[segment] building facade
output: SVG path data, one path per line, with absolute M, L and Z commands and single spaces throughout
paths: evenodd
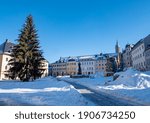
M 145 52 L 145 56 L 146 66 L 146 70 L 149 71 L 150 71 L 150 45 L 146 48 Z
M 134 46 L 131 52 L 131 56 L 133 65 L 133 69 L 134 68 L 141 71 L 146 70 L 146 65 L 145 52 L 144 54 L 145 50 L 145 42 L 142 40 L 141 40 L 137 42 Z
M 4 53 L 5 54 L 0 54 L 0 80 L 7 80 L 10 79 L 6 76 L 8 69 L 9 71 L 10 65 L 8 65 L 8 62 L 11 58 L 10 54 Z
M 131 51 L 131 56 L 133 64 L 133 68 L 137 69 L 138 70 L 143 71 L 148 70 L 149 66 L 149 55 L 150 39 L 150 35 L 148 35 L 148 36 L 142 39 L 135 44 Z
M 67 75 L 67 61 L 66 63 L 65 59 L 61 58 L 59 60 L 51 64 L 52 68 L 52 76 L 60 76 Z
M 50 65 L 52 69 L 52 76 L 67 75 L 76 75 L 78 74 L 79 66 L 79 62 L 81 66 L 81 69 L 82 75 L 90 75 L 98 73 L 104 73 L 105 75 L 106 71 L 106 64 L 107 60 L 105 54 L 98 54 L 96 55 L 88 55 L 82 56 L 70 57 L 66 57 L 62 60 L 59 60 L 51 64 Z
M 43 60 L 42 63 L 41 67 L 43 68 L 41 69 L 45 69 L 44 70 L 41 77 L 45 77 L 49 75 L 49 62 L 47 60 Z
M 131 51 L 133 47 L 133 45 L 129 44 L 128 43 L 125 47 L 125 49 L 122 54 L 123 60 L 123 68 L 133 67 L 132 66 L 132 62 L 131 55 Z
M 76 75 L 78 72 L 78 62 L 77 58 L 69 58 L 66 64 L 67 75 Z
M 96 59 L 96 73 L 103 73 L 104 76 L 106 72 L 106 66 L 107 60 L 105 56 L 102 55 L 100 56 Z
M 95 56 L 81 56 L 79 59 L 79 61 L 81 65 L 81 70 L 83 75 L 89 75 L 97 73 L 96 72 L 96 61 Z
M 9 71 L 10 65 L 8 65 L 8 63 L 11 58 L 10 53 L 11 55 L 12 48 L 16 45 L 12 43 L 11 42 L 7 40 L 2 44 L 0 46 L 0 80 L 6 80 L 10 79 L 6 76 L 8 69 Z
M 74 75 L 78 74 L 79 67 L 78 63 L 79 64 L 80 62 L 81 68 L 82 75 L 90 75 L 98 73 L 104 73 L 105 76 L 107 72 L 106 70 L 107 64 L 107 59 L 110 58 L 114 58 L 116 67 L 117 70 L 120 66 L 121 60 L 121 55 L 120 48 L 117 41 L 115 48 L 116 53 L 111 53 L 101 54 L 103 53 L 92 55 L 88 55 L 67 57 L 62 57 L 57 61 L 51 64 L 50 63 L 51 69 L 51 75 L 53 76 Z

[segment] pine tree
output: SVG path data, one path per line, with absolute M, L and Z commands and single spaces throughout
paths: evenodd
M 9 69 L 10 78 L 12 78 L 13 79 L 18 77 L 21 81 L 25 81 L 34 80 L 41 77 L 42 73 L 43 73 L 44 69 L 42 69 L 42 62 L 44 59 L 42 55 L 42 51 L 40 49 L 38 37 L 37 32 L 36 28 L 35 30 L 35 25 L 33 24 L 33 20 L 31 15 L 29 15 L 26 20 L 25 24 L 24 24 L 20 34 L 17 40 L 18 44 L 15 47 L 12 52 L 12 58 L 9 62 L 9 63 L 11 66 L 10 71 Z
M 21 68 L 21 64 L 19 64 L 19 60 L 18 62 L 17 57 L 19 52 L 18 51 L 18 45 L 17 45 L 13 47 L 12 51 L 11 55 L 10 53 L 11 59 L 9 61 L 8 65 L 12 66 L 10 68 L 6 73 L 7 73 L 6 76 L 12 79 L 16 79 L 17 78 L 17 74 Z
M 81 67 L 81 63 L 79 61 L 78 66 L 78 75 L 81 75 L 82 73 Z
M 109 57 L 111 58 L 107 57 L 106 70 L 107 73 L 112 74 L 110 73 L 115 73 L 117 70 L 117 64 L 114 57 Z

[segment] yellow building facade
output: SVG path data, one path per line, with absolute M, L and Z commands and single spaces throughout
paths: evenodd
M 67 67 L 66 65 L 67 69 L 66 67 L 67 73 L 69 75 L 76 75 L 78 71 L 78 62 L 74 59 L 69 59 L 67 63 Z

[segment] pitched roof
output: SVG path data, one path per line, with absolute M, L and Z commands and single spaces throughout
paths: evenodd
M 6 41 L 0 45 L 0 53 L 10 53 L 12 50 L 13 46 L 15 46 L 15 44 L 10 42 L 10 41 L 6 39 Z
M 133 46 L 132 51 L 137 48 L 137 47 L 143 43 L 144 43 L 146 49 L 150 44 L 150 35 L 149 35 L 144 38 L 140 40 Z

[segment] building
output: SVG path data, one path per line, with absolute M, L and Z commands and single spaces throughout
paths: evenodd
M 96 73 L 100 73 L 98 74 L 103 73 L 104 76 L 106 72 L 106 66 L 107 60 L 106 56 L 105 56 L 101 54 L 99 54 L 101 55 L 97 57 L 96 62 Z
M 51 64 L 52 68 L 52 76 L 60 76 L 67 75 L 67 63 L 65 58 L 60 58 L 59 60 Z
M 138 41 L 134 46 L 131 51 L 131 56 L 133 64 L 133 68 L 138 69 L 136 70 L 144 71 L 148 69 L 149 59 L 149 54 L 148 56 L 149 51 L 150 41 L 150 35 L 148 35 L 148 36 Z
M 115 47 L 115 54 L 116 52 L 115 57 L 117 64 L 117 70 L 121 70 L 122 68 L 122 63 L 123 59 L 122 61 L 122 55 L 118 41 L 117 40 Z M 113 57 L 114 57 L 114 56 L 113 55 Z
M 150 71 L 150 45 L 148 45 L 145 51 L 145 56 L 146 68 L 147 71 Z
M 78 59 L 77 58 L 73 58 L 69 57 L 66 64 L 68 64 L 66 66 L 67 74 L 70 75 L 76 75 L 78 72 Z
M 52 76 L 52 64 L 49 64 L 48 69 L 48 75 Z
M 116 53 L 111 53 L 101 54 L 103 53 L 92 55 L 75 56 L 69 57 L 63 57 L 61 58 L 57 61 L 51 64 L 50 63 L 51 69 L 51 74 L 52 76 L 67 75 L 74 75 L 78 74 L 79 65 L 78 65 L 80 62 L 81 68 L 82 75 L 90 75 L 100 73 L 104 73 L 105 76 L 106 74 L 106 70 L 108 58 L 110 59 L 110 58 L 114 60 L 112 64 L 115 64 L 115 70 L 118 70 L 120 68 L 121 60 L 122 57 L 121 56 L 120 48 L 117 41 L 115 48 Z M 108 71 L 112 73 L 114 71 Z
M 41 64 L 42 69 L 44 69 L 43 73 L 41 77 L 45 77 L 49 75 L 49 63 L 46 59 L 42 61 L 42 66 Z
M 115 47 L 115 53 L 120 53 L 121 52 L 120 47 L 118 42 L 117 40 Z
M 94 55 L 90 55 L 92 56 L 81 56 L 79 57 L 79 61 L 81 65 L 81 70 L 83 75 L 89 75 L 97 73 L 96 72 L 96 60 Z
M 133 47 L 133 45 L 129 44 L 128 43 L 125 47 L 125 49 L 122 54 L 123 60 L 123 68 L 133 67 L 132 66 L 132 62 L 131 55 L 131 51 Z
M 8 69 L 9 71 L 10 65 L 9 67 L 8 62 L 11 58 L 10 53 L 11 55 L 12 48 L 16 45 L 12 43 L 8 40 L 7 40 L 2 44 L 0 46 L 0 80 L 6 80 L 10 79 L 6 76 Z
M 79 66 L 79 62 L 81 66 L 81 68 L 82 75 L 88 75 L 104 73 L 102 74 L 106 75 L 107 59 L 108 58 L 114 58 L 115 60 L 116 66 L 117 64 L 117 62 L 118 54 L 116 53 L 106 53 L 108 54 L 104 54 L 88 55 L 81 56 L 67 57 L 61 58 L 57 61 L 53 63 L 50 64 L 51 68 L 51 75 L 54 76 L 72 75 L 74 75 L 78 74 Z M 116 67 L 117 70 L 117 65 Z
M 131 52 L 131 56 L 133 64 L 133 68 L 137 69 L 138 70 L 145 70 L 146 67 L 145 64 L 146 66 L 145 61 L 145 54 L 144 56 L 145 49 L 145 45 L 143 40 L 141 40 L 137 42 L 134 46 Z

